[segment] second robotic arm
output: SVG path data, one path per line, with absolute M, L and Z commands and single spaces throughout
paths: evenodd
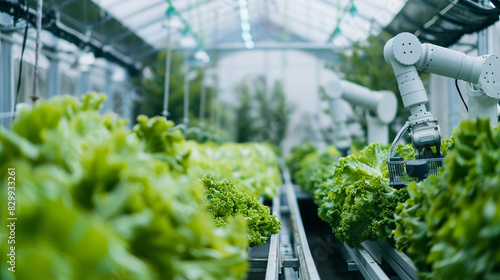
M 388 124 L 394 120 L 397 108 L 397 100 L 392 92 L 384 91 L 373 91 L 360 85 L 335 77 L 325 87 L 325 92 L 330 104 L 330 113 L 336 127 L 336 142 L 340 143 L 344 145 L 350 144 L 350 139 L 346 127 L 346 120 L 344 104 L 339 101 L 343 99 L 349 102 L 363 107 L 367 109 L 368 137 L 369 142 L 377 142 L 384 144 L 388 144 Z

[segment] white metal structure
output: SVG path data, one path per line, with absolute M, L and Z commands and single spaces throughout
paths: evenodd
M 413 144 L 419 155 L 423 155 L 424 149 L 431 147 L 437 147 L 437 153 L 432 157 L 439 157 L 440 137 L 440 132 L 437 120 L 426 108 L 428 100 L 424 86 L 418 74 L 417 70 L 428 72 L 469 82 L 468 89 L 469 98 L 474 104 L 469 111 L 469 117 L 489 117 L 492 125 L 496 126 L 498 122 L 497 115 L 497 104 L 500 99 L 500 60 L 498 55 L 486 55 L 478 57 L 473 57 L 457 51 L 430 44 L 421 44 L 415 35 L 408 33 L 401 33 L 387 42 L 384 49 L 384 55 L 387 62 L 391 64 L 396 77 L 405 108 L 411 111 L 408 124 L 411 130 L 411 136 Z
M 335 142 L 336 147 L 341 150 L 350 148 L 351 142 L 350 136 L 346 126 L 346 122 L 347 118 L 343 104 L 338 100 L 343 99 L 353 104 L 361 106 L 367 109 L 366 116 L 368 129 L 367 134 L 368 142 L 378 142 L 382 144 L 389 144 L 389 133 L 388 124 L 392 122 L 396 116 L 397 106 L 397 100 L 393 93 L 389 91 L 374 91 L 362 86 L 336 77 L 325 86 L 325 90 L 329 104 L 331 117 L 336 127 Z

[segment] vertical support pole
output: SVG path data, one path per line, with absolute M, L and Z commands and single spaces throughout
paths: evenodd
M 12 43 L 5 40 L 0 40 L 0 125 L 6 128 L 9 128 L 12 119 L 12 115 L 14 111 L 15 101 L 14 76 L 13 74 L 14 70 L 13 66 Z M 3 25 L 12 25 L 12 17 L 5 14 L 0 14 L 0 23 Z M 10 33 L 5 35 L 10 36 Z
M 205 68 L 204 68 L 201 75 L 202 75 L 201 80 L 202 81 L 201 86 L 200 106 L 199 121 L 199 126 L 200 128 L 204 128 L 205 112 L 206 95 L 205 74 Z
M 189 72 L 190 69 L 189 64 L 189 58 L 188 53 L 189 52 L 185 51 L 184 62 L 184 68 L 185 72 L 184 77 L 184 94 L 183 115 L 183 123 L 185 124 L 185 128 L 187 129 L 189 124 Z
M 164 94 L 164 101 L 162 115 L 166 118 L 168 118 L 169 114 L 168 109 L 170 80 L 171 64 L 171 15 L 169 14 L 169 10 L 167 10 L 167 41 L 165 73 Z
M 37 94 L 38 86 L 38 72 L 39 56 L 41 44 L 41 37 L 40 39 L 41 31 L 42 20 L 43 12 L 42 14 L 43 8 L 43 0 L 38 0 L 37 3 L 37 10 L 36 31 L 36 35 L 35 56 L 34 74 L 33 83 L 33 94 L 31 97 L 33 103 L 35 103 L 38 98 L 39 98 Z
M 215 81 L 219 79 L 214 79 L 214 83 L 210 96 L 210 113 L 209 117 L 210 129 L 215 129 L 216 125 L 216 114 L 217 106 L 218 86 L 218 82 Z M 217 72 L 220 73 L 218 63 L 217 65 Z
M 215 121 L 215 126 L 217 130 L 220 130 L 221 128 L 221 124 L 220 126 L 221 120 L 220 122 L 221 117 L 223 104 L 222 103 L 220 97 L 218 79 L 216 79 L 215 87 L 217 90 L 216 89 L 216 94 L 214 95 Z

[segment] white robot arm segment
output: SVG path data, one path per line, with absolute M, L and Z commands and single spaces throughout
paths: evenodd
M 367 109 L 374 117 L 367 115 L 369 127 L 368 128 L 368 140 L 371 142 L 376 141 L 384 144 L 388 143 L 388 124 L 394 120 L 397 110 L 397 100 L 394 94 L 388 91 L 373 91 L 363 86 L 347 81 L 341 80 L 337 77 L 325 85 L 325 92 L 329 102 L 331 118 L 335 124 L 337 133 L 337 138 L 336 143 L 343 143 L 347 145 L 346 139 L 350 140 L 345 123 L 347 119 L 345 115 L 345 111 L 342 104 L 339 100 L 343 99 L 353 104 L 359 105 Z
M 341 98 L 354 104 L 366 108 L 384 123 L 389 123 L 393 121 L 396 115 L 397 109 L 397 100 L 393 93 L 388 91 L 374 91 L 362 86 L 345 80 L 341 80 L 337 77 L 325 86 L 325 92 L 328 99 L 333 100 Z
M 396 115 L 397 109 L 397 100 L 393 93 L 388 91 L 373 91 L 365 87 L 348 81 L 343 80 L 341 81 L 342 91 L 342 98 L 354 104 L 359 105 L 368 109 L 384 123 L 387 124 L 393 121 Z
M 386 60 L 392 67 L 396 77 L 404 106 L 410 110 L 411 114 L 409 121 L 412 132 L 412 138 L 414 146 L 419 152 L 425 148 L 435 146 L 439 149 L 440 135 L 437 120 L 426 110 L 425 105 L 428 101 L 424 87 L 417 71 L 419 70 L 465 81 L 474 84 L 474 88 L 481 91 L 483 95 L 496 99 L 500 99 L 500 58 L 495 55 L 476 57 L 469 56 L 463 53 L 431 44 L 421 44 L 415 35 L 408 33 L 400 33 L 385 44 L 384 51 L 384 56 Z

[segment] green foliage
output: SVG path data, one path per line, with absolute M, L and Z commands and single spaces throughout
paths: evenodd
M 256 198 L 246 193 L 240 191 L 234 186 L 232 182 L 226 179 L 221 181 L 214 181 L 209 175 L 205 175 L 201 180 L 205 189 L 205 200 L 208 205 L 208 210 L 214 218 L 217 226 L 223 227 L 228 224 L 228 218 L 233 217 L 239 214 L 243 215 L 248 225 L 248 236 L 250 247 L 256 247 L 265 243 L 272 234 L 277 234 L 280 228 L 281 222 L 277 220 L 275 216 L 270 215 L 270 211 L 269 207 L 260 204 Z
M 310 194 L 314 194 L 315 190 L 324 182 L 328 179 L 333 177 L 335 165 L 338 161 L 340 154 L 338 150 L 333 146 L 329 146 L 324 152 L 317 152 L 306 155 L 304 159 L 300 163 L 300 170 L 294 174 L 294 178 L 302 189 Z
M 383 54 L 383 50 L 385 43 L 379 37 L 371 35 L 364 42 L 354 42 L 349 50 L 343 53 L 338 53 L 341 59 L 341 63 L 327 66 L 326 67 L 344 74 L 344 79 L 364 86 L 373 90 L 389 90 L 395 93 L 398 92 L 397 82 L 392 68 L 385 60 Z
M 301 163 L 307 155 L 317 153 L 317 150 L 315 146 L 312 142 L 307 142 L 303 144 L 298 146 L 297 146 L 292 149 L 290 154 L 286 159 L 286 163 L 290 173 L 292 176 L 292 178 L 294 178 L 296 173 L 301 169 Z
M 324 202 L 319 209 L 320 217 L 329 222 L 337 238 L 352 247 L 359 246 L 363 241 L 380 239 L 390 242 L 392 241 L 392 231 L 394 227 L 394 210 L 398 202 L 406 201 L 407 195 L 405 189 L 397 190 L 390 187 L 388 182 L 387 151 L 382 149 L 378 143 L 372 143 L 358 154 L 339 159 L 339 163 L 335 168 L 333 180 L 329 180 L 316 193 L 316 200 Z M 328 199 L 324 196 L 326 192 Z
M 271 198 L 277 195 L 277 188 L 282 184 L 280 172 L 276 155 L 273 150 L 269 145 L 261 143 L 247 143 L 243 144 L 231 143 L 218 144 L 212 143 L 199 144 L 192 141 L 187 141 L 184 148 L 190 151 L 190 165 L 189 174 L 195 178 L 200 178 L 207 174 L 211 175 L 214 180 L 219 180 L 228 179 L 234 183 L 239 190 L 256 197 L 262 196 L 266 198 Z
M 150 117 L 160 115 L 162 115 L 164 100 L 165 74 L 165 62 L 166 52 L 159 52 L 155 62 L 150 65 L 151 75 L 147 77 L 141 76 L 134 78 L 133 82 L 137 90 L 141 92 L 143 98 L 135 104 L 135 111 L 139 114 L 143 114 Z M 168 111 L 169 111 L 168 119 L 176 123 L 182 123 L 183 119 L 184 85 L 184 78 L 186 74 L 184 71 L 184 56 L 182 52 L 172 52 Z M 200 109 L 202 79 L 203 75 L 203 69 L 199 68 L 191 69 L 197 72 L 197 77 L 193 80 L 189 82 L 189 112 L 190 124 L 199 126 L 198 120 Z M 214 88 L 208 87 L 206 90 L 206 97 L 212 96 L 216 93 Z M 205 112 L 208 115 L 211 109 L 208 105 Z M 209 103 L 207 98 L 207 105 Z
M 410 198 L 404 203 L 398 205 L 396 220 L 396 241 L 399 249 L 405 251 L 416 264 L 422 279 L 497 279 L 500 275 L 500 246 L 497 241 L 500 237 L 500 212 L 498 208 L 500 202 L 500 129 L 490 127 L 488 120 L 479 119 L 474 121 L 465 120 L 452 132 L 455 146 L 448 154 L 443 167 L 444 171 L 439 177 L 430 177 L 418 184 L 411 184 L 408 188 Z
M 102 116 L 96 110 L 105 97 L 97 94 L 84 95 L 81 104 L 74 98 L 66 96 L 38 102 L 29 110 L 21 111 L 10 131 L 0 130 L 0 167 L 16 169 L 16 238 L 16 255 L 19 266 L 14 277 L 20 279 L 112 279 L 123 278 L 146 279 L 243 279 L 246 275 L 247 224 L 240 215 L 228 220 L 225 228 L 217 228 L 206 208 L 202 186 L 172 166 L 180 162 L 167 159 L 178 159 L 179 153 L 174 144 L 179 141 L 178 133 L 166 130 L 171 124 L 161 119 L 143 119 L 135 131 L 140 137 L 126 128 L 126 121 L 113 114 Z M 7 246 L 0 246 L 1 275 L 14 278 L 6 266 Z M 0 200 L 7 201 L 8 174 L 4 172 L 0 176 Z M 0 227 L 0 236 L 6 241 L 8 227 Z M 10 215 L 3 206 L 0 215 L 4 221 Z M 168 157 L 158 157 L 159 153 L 173 153 Z
M 145 115 L 141 115 L 136 118 L 138 123 L 133 128 L 134 132 L 142 142 L 144 151 L 155 155 L 155 157 L 168 163 L 171 170 L 186 173 L 188 166 L 188 159 L 189 153 L 185 151 L 181 151 L 180 146 L 184 141 L 184 137 L 180 130 L 171 130 L 174 125 L 173 121 L 168 121 L 163 117 L 156 116 L 158 117 L 149 118 Z
M 290 116 L 293 110 L 292 105 L 287 101 L 281 81 L 276 82 L 273 89 L 268 92 L 268 87 L 266 79 L 261 75 L 251 82 L 251 86 L 244 82 L 235 89 L 239 93 L 241 103 L 237 109 L 237 127 L 236 136 L 237 142 L 265 141 L 279 146 L 285 136 Z

